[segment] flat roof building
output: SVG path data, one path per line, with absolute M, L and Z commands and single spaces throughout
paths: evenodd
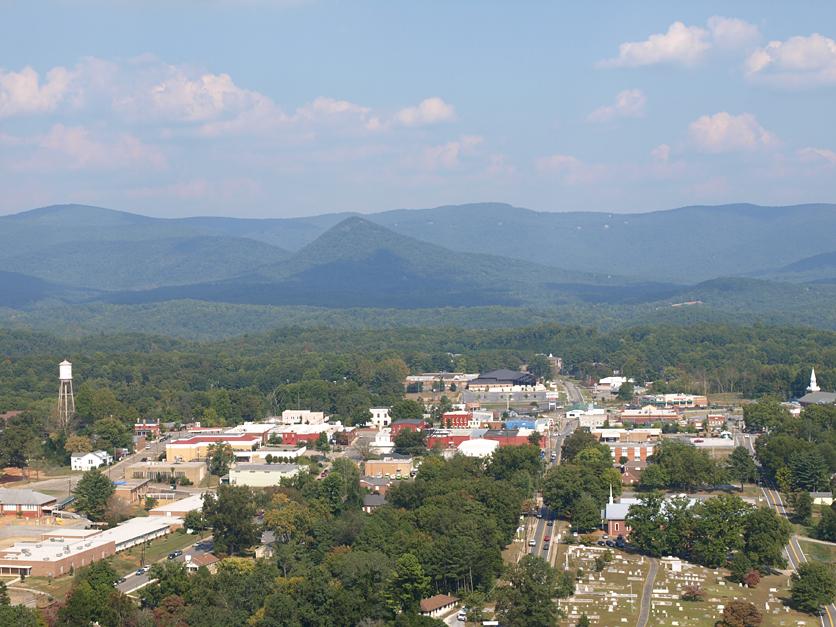
M 283 478 L 291 478 L 299 474 L 301 467 L 297 464 L 278 463 L 274 464 L 240 463 L 229 468 L 229 484 L 234 485 L 241 485 L 253 487 L 265 487 L 278 486 Z
M 185 461 L 183 462 L 205 460 L 208 456 L 210 445 L 228 444 L 233 450 L 254 450 L 260 446 L 263 441 L 262 435 L 254 433 L 238 434 L 202 435 L 172 441 L 166 444 L 166 462 Z
M 192 511 L 201 511 L 203 504 L 203 494 L 198 493 L 182 499 L 169 503 L 164 504 L 151 509 L 149 513 L 150 517 L 183 518 L 188 513 Z
M 148 479 L 153 482 L 160 483 L 167 483 L 175 479 L 188 479 L 192 484 L 199 485 L 207 475 L 207 467 L 205 462 L 201 461 L 176 462 L 158 461 L 146 461 L 132 464 L 126 467 L 125 474 L 126 478 L 137 479 Z

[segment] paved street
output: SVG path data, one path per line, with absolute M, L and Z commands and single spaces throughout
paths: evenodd
M 656 559 L 650 558 L 649 570 L 644 585 L 640 602 L 640 607 L 639 616 L 637 622 L 637 627 L 645 627 L 648 622 L 651 605 L 651 598 L 656 575 L 658 570 L 658 563 Z
M 115 586 L 119 591 L 127 594 L 140 589 L 150 583 L 150 578 L 148 574 L 136 575 L 135 572 L 126 576 L 126 581 Z M 186 560 L 186 555 L 193 557 L 196 555 L 211 552 L 211 540 L 205 540 L 201 541 L 197 541 L 185 550 L 182 556 L 177 557 L 174 561 L 183 562 Z M 163 562 L 167 560 L 167 556 L 158 561 Z M 201 544 L 201 549 L 196 546 Z

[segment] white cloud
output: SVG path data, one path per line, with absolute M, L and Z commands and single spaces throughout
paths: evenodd
M 601 67 L 636 67 L 661 63 L 669 63 L 687 65 L 692 65 L 699 61 L 710 47 L 708 30 L 694 26 L 687 26 L 680 20 L 670 25 L 666 33 L 652 34 L 647 40 L 636 42 L 627 42 L 620 44 L 618 57 L 601 62 Z
M 666 64 L 692 66 L 700 62 L 712 48 L 727 49 L 736 49 L 749 47 L 759 39 L 759 32 L 757 27 L 739 19 L 714 16 L 708 20 L 706 28 L 698 26 L 689 26 L 680 21 L 672 23 L 666 32 L 650 35 L 645 41 L 627 42 L 620 44 L 618 57 L 599 62 L 599 67 L 638 67 L 659 64 Z
M 708 19 L 708 27 L 711 33 L 713 42 L 717 48 L 732 49 L 750 48 L 756 44 L 760 38 L 760 32 L 756 26 L 738 18 L 731 18 L 719 16 L 714 16 Z
M 133 135 L 126 133 L 104 139 L 94 137 L 88 129 L 78 126 L 67 126 L 55 123 L 47 133 L 25 142 L 35 149 L 32 156 L 21 161 L 22 169 L 43 169 L 56 168 L 70 170 L 113 170 L 125 168 L 147 167 L 158 169 L 165 167 L 167 161 L 161 151 L 144 143 Z
M 46 113 L 55 110 L 67 95 L 72 77 L 70 72 L 62 67 L 55 67 L 47 73 L 42 82 L 38 73 L 30 67 L 25 67 L 19 72 L 0 70 L 0 118 L 22 114 Z
M 759 124 L 755 116 L 749 113 L 734 115 L 724 112 L 720 112 L 713 115 L 705 115 L 692 122 L 689 128 L 691 139 L 697 148 L 705 152 L 715 153 L 741 151 L 750 151 L 777 145 L 777 138 Z
M 640 89 L 632 89 L 622 91 L 618 93 L 614 104 L 598 108 L 588 115 L 587 121 L 595 123 L 609 122 L 616 118 L 633 117 L 640 117 L 644 115 L 644 110 L 646 102 L 646 97 Z
M 396 122 L 404 126 L 416 126 L 432 124 L 449 121 L 455 119 L 455 111 L 454 107 L 438 97 L 432 97 L 424 100 L 415 106 L 409 107 L 402 109 L 395 114 L 394 118 Z
M 767 45 L 756 50 L 749 56 L 746 62 L 747 75 L 750 79 L 785 88 L 805 87 L 829 84 L 836 84 L 836 41 L 818 34 L 807 36 L 797 36 L 784 41 L 771 41 Z
M 593 183 L 601 179 L 605 169 L 605 167 L 588 164 L 571 155 L 561 154 L 554 154 L 536 159 L 535 166 L 540 173 L 545 175 L 556 176 L 566 183 L 573 184 Z
M 457 140 L 443 144 L 426 148 L 423 152 L 421 159 L 421 163 L 423 167 L 430 170 L 443 169 L 452 169 L 458 167 L 460 164 L 461 157 L 475 154 L 478 146 L 483 143 L 484 139 L 480 136 L 471 135 L 469 136 L 463 136 Z
M 836 166 L 836 152 L 830 149 L 810 147 L 806 147 L 797 151 L 797 155 L 802 161 L 816 163 L 823 163 L 832 166 Z
M 651 156 L 655 162 L 666 163 L 670 160 L 671 148 L 668 144 L 660 144 L 651 150 Z

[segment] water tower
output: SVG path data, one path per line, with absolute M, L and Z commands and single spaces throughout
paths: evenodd
M 59 389 L 58 410 L 59 422 L 62 429 L 66 431 L 75 412 L 75 406 L 72 382 L 72 365 L 70 361 L 65 360 L 59 364 Z

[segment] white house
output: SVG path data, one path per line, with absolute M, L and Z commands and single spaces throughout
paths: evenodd
M 390 408 L 386 407 L 380 408 L 371 408 L 370 411 L 372 415 L 371 424 L 379 429 L 387 427 L 391 425 Z
M 93 451 L 95 452 L 83 453 L 73 453 L 71 456 L 71 470 L 87 471 L 93 468 L 98 468 L 104 465 L 108 465 L 113 463 L 113 457 L 103 450 Z

